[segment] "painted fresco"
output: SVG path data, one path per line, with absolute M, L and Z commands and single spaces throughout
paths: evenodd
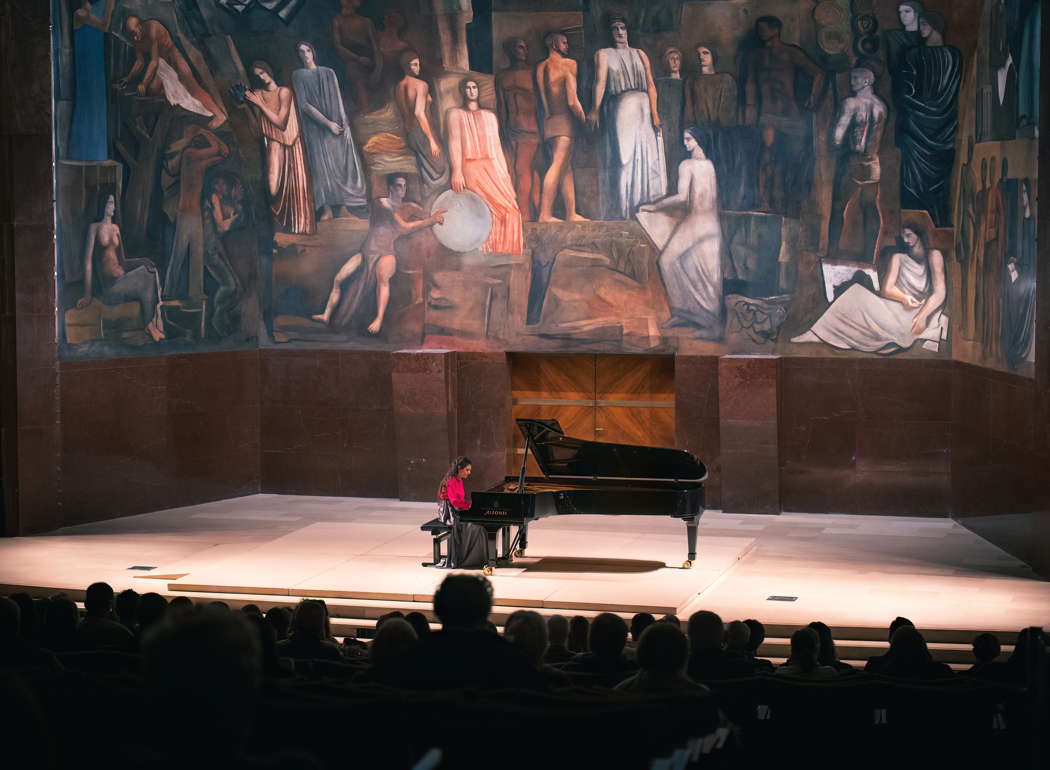
M 54 0 L 54 25 L 60 321 L 64 357 L 100 357 L 256 346 L 595 351 L 957 357 L 1000 368 L 1029 372 L 1034 309 L 1039 3 L 1029 0 L 891 1 L 697 0 L 627 3 L 598 0 L 84 0 Z

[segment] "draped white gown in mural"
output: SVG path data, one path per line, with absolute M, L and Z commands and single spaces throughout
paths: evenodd
M 877 295 L 861 285 L 854 284 L 838 297 L 813 326 L 810 331 L 822 341 L 837 348 L 886 353 L 908 348 L 918 339 L 938 342 L 942 335 L 942 328 L 946 321 L 942 307 L 930 314 L 926 327 L 919 336 L 911 334 L 911 326 L 922 307 L 910 308 L 900 302 Z M 926 259 L 920 262 L 905 254 L 899 254 L 899 271 L 896 283 L 898 289 L 922 303 L 932 292 L 931 274 Z
M 666 194 L 667 180 L 665 154 L 661 135 L 653 126 L 645 68 L 635 48 L 608 48 L 601 50 L 608 64 L 607 82 L 601 108 L 601 187 L 602 219 L 619 220 L 630 218 L 640 205 L 656 200 Z

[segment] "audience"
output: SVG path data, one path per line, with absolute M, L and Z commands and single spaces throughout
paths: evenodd
M 326 660 L 341 661 L 343 657 L 337 644 L 329 640 L 326 625 L 326 608 L 319 600 L 303 599 L 297 606 L 292 618 L 290 634 L 288 638 L 277 643 L 277 651 L 279 655 L 298 660 Z
M 690 678 L 698 682 L 705 682 L 741 678 L 753 675 L 755 671 L 754 665 L 748 660 L 727 652 L 723 647 L 725 630 L 722 619 L 716 613 L 705 611 L 697 611 L 688 620 L 688 634 L 691 651 L 688 672 Z
M 416 631 L 417 638 L 421 638 L 430 632 L 430 625 L 425 615 L 421 612 L 417 611 L 413 611 L 405 615 L 405 619 L 412 627 Z
M 819 640 L 819 661 L 821 665 L 830 667 L 840 674 L 854 671 L 854 667 L 838 659 L 832 631 L 824 622 L 814 621 L 807 625 L 816 632 Z
M 562 665 L 562 670 L 569 673 L 587 674 L 592 675 L 596 683 L 612 686 L 637 670 L 637 664 L 624 653 L 628 632 L 627 624 L 620 616 L 610 613 L 600 613 L 591 623 L 588 638 L 589 652 L 577 653 L 573 658 Z
M 888 653 L 884 655 L 870 657 L 866 663 L 864 670 L 869 672 L 880 673 L 888 661 Z M 892 642 L 893 635 L 899 628 L 906 627 L 914 627 L 914 625 L 909 619 L 898 616 L 890 623 L 887 640 Z
M 168 610 L 169 614 L 176 616 L 193 612 L 194 608 L 194 603 L 189 597 L 183 596 L 176 596 L 169 601 Z
M 554 688 L 570 686 L 571 682 L 567 675 L 545 662 L 545 657 L 548 647 L 548 634 L 547 623 L 538 612 L 526 610 L 518 610 L 509 616 L 506 623 L 504 636 L 521 651 L 544 683 L 549 687 Z
M 689 642 L 677 624 L 661 622 L 651 624 L 641 635 L 636 654 L 639 671 L 617 685 L 615 689 L 631 693 L 705 695 L 711 692 L 706 686 L 695 682 L 686 676 L 685 670 L 689 655 Z
M 878 672 L 887 676 L 912 679 L 933 679 L 953 675 L 952 670 L 946 663 L 933 661 L 923 635 L 910 624 L 900 624 L 893 634 L 890 643 L 890 648 Z
M 582 653 L 588 650 L 587 644 L 589 636 L 589 622 L 585 616 L 576 615 L 571 619 L 569 629 L 569 634 L 567 643 L 568 649 L 574 653 Z
M 133 589 L 125 589 L 115 596 L 114 609 L 116 617 L 119 623 L 129 630 L 134 635 L 137 631 L 137 610 L 140 599 L 139 594 Z
M 396 685 L 401 667 L 418 646 L 419 638 L 413 626 L 403 617 L 389 617 L 382 625 L 377 624 L 376 636 L 368 647 L 368 660 L 370 665 L 368 669 L 357 674 L 354 678 L 354 682 L 365 682 L 389 685 Z
M 772 673 L 774 670 L 774 666 L 771 661 L 757 657 L 758 652 L 765 639 L 765 629 L 764 624 L 755 619 L 746 619 L 742 622 L 749 627 L 749 636 L 747 648 L 752 664 L 757 672 L 765 672 Z
M 785 664 L 777 668 L 775 674 L 810 679 L 831 679 L 837 677 L 837 672 L 835 668 L 820 663 L 821 647 L 819 633 L 810 626 L 796 630 L 790 640 L 791 656 Z
M 635 614 L 632 618 L 630 625 L 630 640 L 629 645 L 635 647 L 639 643 L 642 633 L 651 625 L 656 622 L 655 618 L 651 613 L 645 612 Z
M 134 637 L 130 630 L 116 621 L 114 613 L 114 591 L 108 583 L 98 582 L 87 587 L 84 600 L 85 614 L 77 629 L 78 643 L 81 649 L 92 650 L 110 649 L 115 650 L 129 650 L 134 648 Z
M 77 635 L 77 627 L 79 620 L 79 611 L 75 603 L 66 594 L 57 594 L 48 601 L 48 608 L 45 614 L 41 645 L 46 648 L 56 653 L 70 652 L 79 648 L 79 643 Z
M 572 658 L 574 654 L 567 645 L 569 633 L 569 620 L 563 616 L 558 614 L 547 617 L 548 645 L 543 661 L 552 665 L 562 664 Z
M 289 608 L 281 606 L 276 606 L 269 609 L 266 613 L 264 618 L 267 623 L 274 629 L 277 641 L 282 641 L 288 638 L 292 616 L 292 612 Z
M 146 633 L 163 619 L 168 609 L 168 600 L 153 591 L 139 596 L 136 612 L 136 622 L 139 638 Z

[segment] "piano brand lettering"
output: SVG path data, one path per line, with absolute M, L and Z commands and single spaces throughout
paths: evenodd
M 506 517 L 510 514 L 505 510 L 494 510 L 490 509 L 485 511 L 483 515 L 486 516 Z

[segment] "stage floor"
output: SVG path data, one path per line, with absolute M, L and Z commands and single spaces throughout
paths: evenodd
M 686 554 L 685 525 L 667 517 L 553 517 L 531 525 L 529 551 L 511 567 L 498 569 L 492 579 L 498 605 L 556 611 L 675 612 L 683 617 L 698 609 L 712 609 L 728 619 L 755 617 L 768 624 L 799 625 L 818 618 L 832 626 L 882 629 L 899 613 L 926 629 L 1016 630 L 1028 625 L 1050 626 L 1050 582 L 1039 579 L 1027 566 L 948 519 L 798 514 L 755 516 L 708 511 L 700 521 L 698 558 L 692 570 L 680 568 Z M 163 592 L 283 598 L 309 596 L 370 603 L 377 614 L 388 603 L 427 603 L 446 571 L 419 566 L 431 556 L 430 537 L 417 528 L 435 514 L 435 505 L 383 499 L 257 495 L 72 527 L 38 536 L 0 540 L 0 594 L 18 589 L 82 592 L 89 583 L 104 579 L 116 588 Z M 796 597 L 795 601 L 770 601 L 770 596 Z

